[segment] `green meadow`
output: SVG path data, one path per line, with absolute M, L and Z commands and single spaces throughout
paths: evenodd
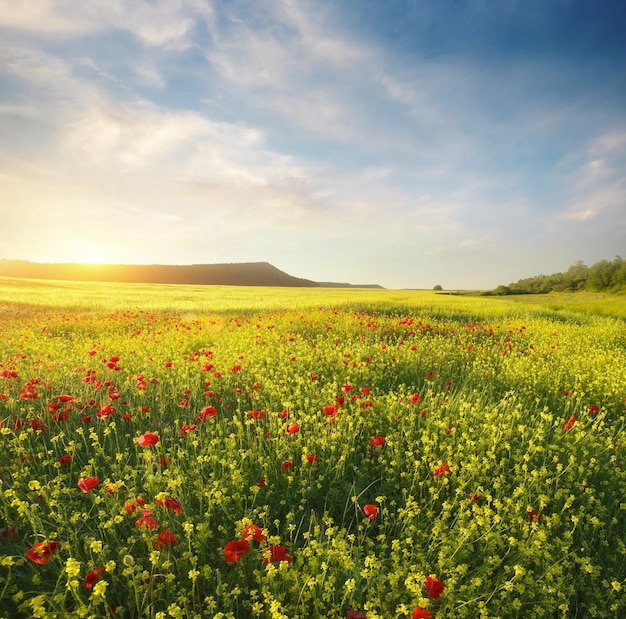
M 415 291 L 110 284 L 0 278 L 0 617 L 217 618 L 452 619 L 625 617 L 626 609 L 626 302 L 623 297 L 586 293 L 497 298 Z

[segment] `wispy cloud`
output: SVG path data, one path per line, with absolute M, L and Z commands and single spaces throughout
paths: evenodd
M 0 0 L 0 159 L 2 183 L 0 240 L 8 257 L 76 259 L 91 247 L 120 261 L 204 262 L 266 259 L 307 278 L 367 281 L 375 274 L 386 285 L 418 285 L 431 276 L 452 285 L 497 285 L 514 268 L 541 271 L 595 242 L 599 249 L 573 257 L 590 259 L 602 251 L 617 252 L 619 220 L 624 220 L 626 142 L 623 88 L 598 71 L 592 45 L 574 59 L 571 38 L 561 30 L 554 11 L 513 2 L 486 10 L 484 3 L 470 3 L 451 15 L 445 2 L 400 3 L 382 10 L 380 3 L 304 3 L 293 0 L 152 0 L 93 2 L 70 0 L 12 3 Z M 600 19 L 588 35 L 600 51 L 603 40 L 618 41 Z M 533 37 L 537 23 L 554 36 Z M 530 53 L 514 44 L 516 39 L 529 44 Z
M 578 158 L 578 164 L 574 169 L 572 175 L 572 196 L 568 205 L 562 215 L 563 219 L 581 222 L 586 222 L 594 218 L 602 216 L 606 219 L 613 219 L 618 226 L 620 221 L 626 227 L 626 134 L 621 126 L 614 130 L 595 137 Z
M 190 45 L 190 32 L 194 29 L 196 16 L 210 17 L 212 13 L 211 5 L 203 0 L 135 0 L 131 3 L 124 0 L 111 0 L 104 2 L 65 0 L 41 0 L 37 2 L 23 2 L 15 3 L 8 0 L 1 0 L 0 5 L 0 25 L 19 31 L 40 33 L 55 37 L 70 37 L 79 38 L 110 29 L 124 30 L 132 33 L 148 45 L 179 49 Z

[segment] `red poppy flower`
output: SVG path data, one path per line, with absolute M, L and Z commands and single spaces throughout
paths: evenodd
M 286 432 L 291 435 L 298 433 L 300 431 L 300 427 L 298 424 L 294 423 L 289 423 L 286 428 Z
M 186 424 L 181 427 L 180 432 L 181 435 L 184 435 L 189 432 L 194 431 L 197 429 L 197 425 L 193 424 Z
M 169 546 L 175 546 L 179 543 L 174 533 L 169 529 L 165 529 L 159 534 L 157 539 L 153 543 L 153 548 L 157 549 Z
M 573 426 L 575 422 L 576 424 L 577 419 L 575 415 L 572 415 L 564 425 L 563 428 L 564 432 L 570 430 Z
M 373 438 L 369 443 L 373 446 L 379 446 L 384 445 L 386 441 L 384 437 L 379 435 Z
M 288 409 L 284 409 L 279 413 L 279 417 L 282 419 L 289 418 L 290 415 L 290 411 Z
M 227 543 L 224 549 L 224 558 L 227 563 L 234 563 L 240 561 L 243 555 L 250 550 L 249 543 L 247 540 L 234 540 Z
M 309 464 L 313 464 L 314 462 L 318 461 L 318 457 L 312 454 L 308 454 L 306 457 L 307 461 Z
M 371 391 L 370 388 L 366 387 L 364 387 L 360 389 L 361 394 L 364 395 L 369 395 Z
M 269 556 L 264 558 L 264 564 L 267 565 L 270 563 L 285 561 L 288 563 L 292 563 L 292 558 L 286 554 L 286 550 L 285 546 L 279 545 L 270 545 L 267 550 L 270 552 Z
M 372 504 L 366 504 L 363 508 L 364 513 L 370 520 L 374 520 L 376 516 L 378 511 L 378 507 Z
M 55 421 L 59 422 L 63 421 L 67 421 L 69 420 L 69 416 L 68 411 L 64 410 L 56 413 L 52 414 L 52 419 Z M 32 426 L 32 421 L 31 424 Z
M 132 514 L 136 511 L 137 507 L 142 507 L 146 503 L 146 499 L 139 497 L 127 500 L 124 504 L 128 514 Z
M 85 583 L 84 585 L 85 589 L 91 589 L 105 571 L 105 567 L 102 566 L 98 568 L 87 573 L 85 577 Z
M 348 610 L 347 612 L 346 610 L 346 617 L 349 619 L 367 619 L 367 615 L 359 611 Z
M 159 441 L 159 436 L 155 433 L 150 432 L 142 434 L 138 437 L 137 441 L 138 445 L 143 447 L 152 446 L 156 445 Z
M 168 497 L 164 499 L 157 499 L 156 502 L 157 506 L 167 508 L 172 510 L 176 514 L 180 514 L 182 508 L 180 502 L 176 499 L 172 497 Z
M 70 454 L 65 454 L 60 457 L 59 462 L 62 465 L 66 465 L 71 463 L 72 459 Z
M 263 533 L 261 528 L 255 524 L 250 524 L 243 529 L 241 534 L 244 539 L 251 539 L 255 541 L 260 542 L 265 541 L 266 537 Z
M 345 402 L 345 397 L 343 396 L 336 396 L 336 398 L 335 399 L 339 406 L 343 405 Z
M 535 521 L 539 523 L 542 521 L 543 517 L 537 510 L 533 509 L 528 512 L 529 521 L 531 522 L 531 523 Z
M 105 405 L 100 408 L 98 414 L 97 412 L 97 417 L 100 418 L 107 418 L 115 414 L 116 410 L 112 405 Z
M 430 597 L 438 601 L 440 596 L 444 590 L 444 586 L 442 581 L 437 577 L 427 576 L 425 582 L 426 594 Z
M 253 418 L 259 420 L 266 416 L 266 412 L 263 410 L 252 410 L 254 411 L 249 411 L 247 414 L 248 417 Z
M 448 464 L 444 462 L 440 466 L 435 468 L 433 472 L 434 478 L 437 479 L 447 474 L 450 470 L 450 468 Z
M 351 391 L 352 389 L 352 385 L 348 384 L 344 384 L 342 387 L 343 392 L 347 393 Z
M 293 466 L 293 461 L 289 460 L 287 460 L 282 463 L 282 467 L 285 472 L 288 472 Z
M 412 619 L 431 619 L 432 617 L 432 612 L 428 610 L 424 609 L 420 607 L 416 607 L 413 612 L 412 617 Z
M 262 488 L 266 486 L 266 480 L 263 478 L 257 482 L 257 486 L 260 488 Z
M 35 563 L 42 565 L 48 563 L 60 545 L 60 542 L 52 541 L 49 542 L 45 541 L 35 543 L 32 548 L 26 552 L 28 559 Z
M 142 515 L 135 523 L 136 528 L 140 528 L 144 526 L 149 529 L 154 529 L 158 528 L 159 524 L 157 518 L 152 515 L 153 511 L 152 509 L 142 510 Z
M 411 400 L 411 404 L 415 405 L 416 404 L 420 401 L 421 397 L 422 396 L 418 393 L 414 393 L 412 396 Z
M 323 411 L 325 415 L 334 417 L 337 414 L 338 410 L 338 405 L 326 405 L 328 406 L 324 406 Z
M 217 416 L 217 409 L 213 406 L 207 406 L 203 408 L 195 419 L 195 421 L 206 421 L 207 418 Z
M 95 476 L 93 476 L 86 478 L 79 478 L 77 485 L 78 487 L 83 493 L 87 493 L 96 488 L 99 484 L 99 478 Z
M 593 404 L 589 406 L 589 413 L 592 414 L 596 414 L 600 411 L 600 407 L 597 405 Z

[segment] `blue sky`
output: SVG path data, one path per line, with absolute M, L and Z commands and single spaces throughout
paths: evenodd
M 490 288 L 532 275 L 562 271 L 579 259 L 589 263 L 626 255 L 626 4 L 619 0 L 299 0 L 43 0 L 19 3 L 0 1 L 0 257 L 51 262 L 97 262 L 139 264 L 176 264 L 267 261 L 295 276 L 316 280 L 379 284 L 392 288 Z

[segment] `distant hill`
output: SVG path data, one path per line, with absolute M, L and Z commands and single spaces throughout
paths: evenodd
M 371 288 L 384 289 L 384 287 L 380 285 L 376 284 L 352 284 L 348 283 L 328 282 L 318 282 L 319 287 L 338 288 Z
M 186 265 L 109 265 L 68 263 L 60 264 L 38 263 L 26 261 L 0 260 L 0 275 L 19 278 L 138 283 L 257 286 L 319 287 L 316 282 L 291 276 L 266 262 Z
M 351 284 L 320 283 L 311 280 L 294 277 L 265 262 L 182 265 L 110 265 L 67 263 L 38 263 L 29 261 L 0 259 L 0 276 L 34 279 L 42 279 L 109 282 L 209 285 L 296 287 L 352 287 Z M 381 287 L 373 285 L 368 287 Z

